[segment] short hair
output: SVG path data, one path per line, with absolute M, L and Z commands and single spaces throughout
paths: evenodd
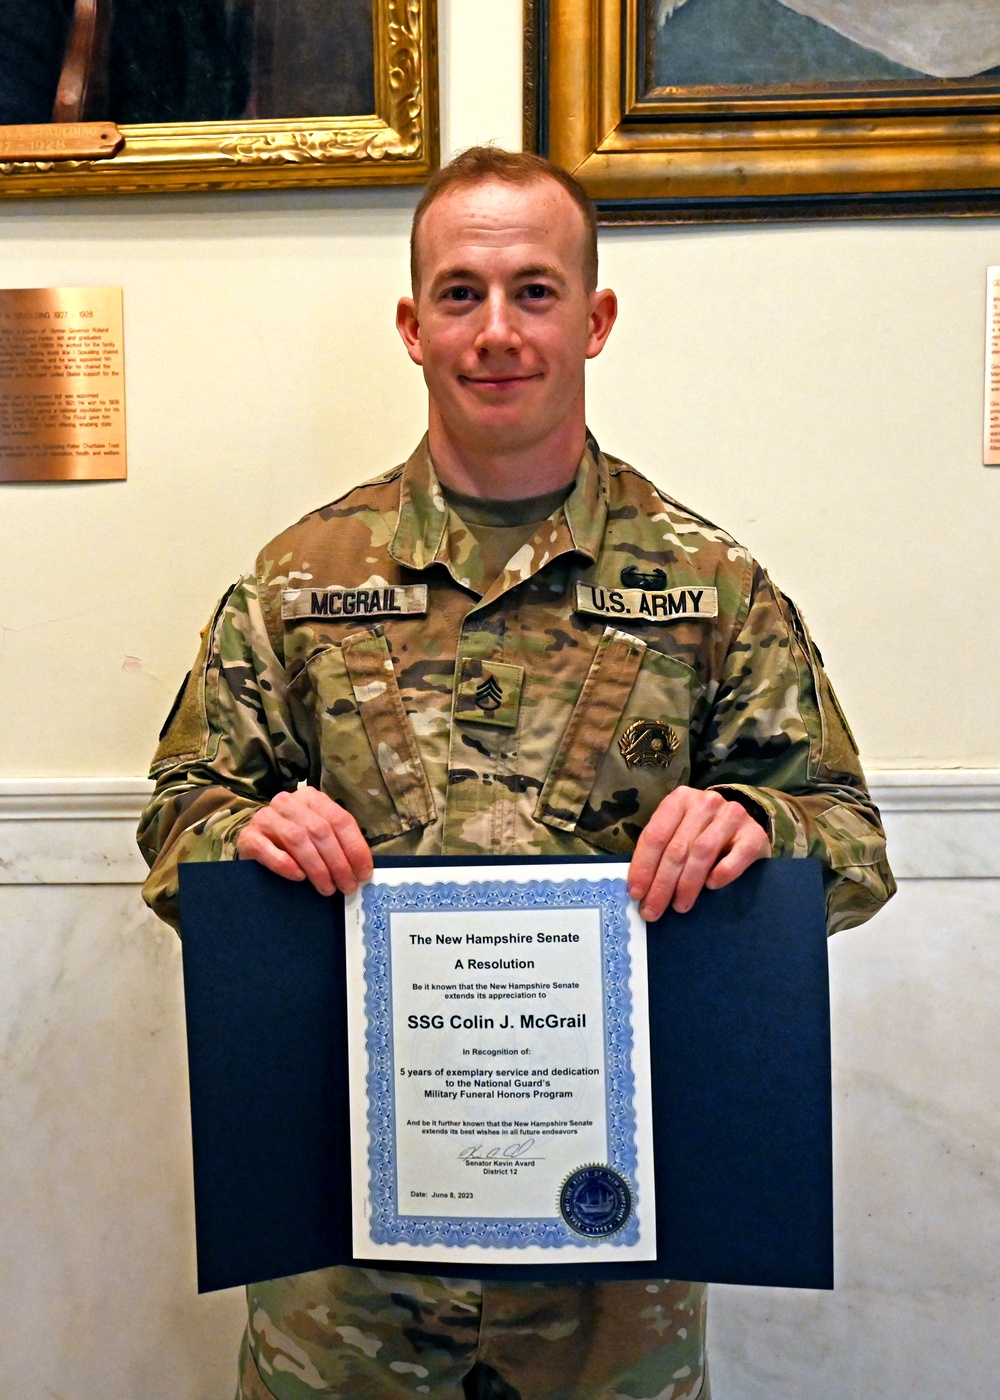
M 596 289 L 598 276 L 597 219 L 595 206 L 580 182 L 572 175 L 546 158 L 532 153 L 514 152 L 495 146 L 474 146 L 460 153 L 432 175 L 414 212 L 410 241 L 410 264 L 412 289 L 415 293 L 419 285 L 419 272 L 417 252 L 417 234 L 428 209 L 443 195 L 453 188 L 471 186 L 491 180 L 517 186 L 526 186 L 546 179 L 553 180 L 565 190 L 581 212 L 584 222 L 583 272 L 587 291 Z

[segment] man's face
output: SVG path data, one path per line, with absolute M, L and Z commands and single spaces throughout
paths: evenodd
M 431 424 L 436 420 L 456 447 L 479 452 L 519 452 L 544 443 L 571 421 L 583 422 L 584 361 L 600 352 L 614 321 L 615 303 L 611 292 L 587 292 L 583 275 L 584 221 L 581 211 L 557 182 L 543 178 L 523 187 L 489 180 L 474 186 L 452 188 L 429 207 L 418 232 L 420 283 L 417 297 L 401 299 L 396 322 L 412 359 L 422 367 L 431 402 Z

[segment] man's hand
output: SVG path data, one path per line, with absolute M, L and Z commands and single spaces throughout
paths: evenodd
M 718 889 L 732 882 L 757 860 L 770 855 L 770 840 L 760 825 L 739 803 L 726 799 L 718 792 L 679 787 L 662 800 L 639 838 L 629 869 L 629 894 L 639 902 L 641 915 L 649 923 L 659 918 L 671 903 L 679 914 L 689 911 L 703 888 Z
M 241 859 L 253 859 L 278 874 L 292 880 L 309 879 L 320 894 L 330 895 L 337 889 L 349 895 L 372 876 L 373 864 L 370 850 L 354 817 L 317 788 L 302 787 L 297 790 L 279 793 L 265 806 L 258 810 L 237 837 L 237 850 Z

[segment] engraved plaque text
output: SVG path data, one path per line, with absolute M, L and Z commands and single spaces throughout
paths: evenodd
M 122 301 L 121 288 L 0 289 L 0 481 L 83 480 L 120 479 L 126 476 Z

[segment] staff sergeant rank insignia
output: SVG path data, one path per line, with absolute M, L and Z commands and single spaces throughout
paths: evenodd
M 385 585 L 380 582 L 376 585 L 352 588 L 338 586 L 322 589 L 306 589 L 282 590 L 282 616 L 284 620 L 306 618 L 377 617 L 425 614 L 427 610 L 427 585 Z
M 476 704 L 484 711 L 490 712 L 498 710 L 502 704 L 503 694 L 501 687 L 494 676 L 490 675 L 477 689 L 475 693 Z
M 504 728 L 516 728 L 526 672 L 522 666 L 467 657 L 458 659 L 454 711 L 456 721 L 487 724 Z
M 678 587 L 667 590 L 650 591 L 643 588 L 616 589 L 582 583 L 576 583 L 576 611 L 607 617 L 627 618 L 663 622 L 692 619 L 715 619 L 718 614 L 717 590 L 713 587 Z

